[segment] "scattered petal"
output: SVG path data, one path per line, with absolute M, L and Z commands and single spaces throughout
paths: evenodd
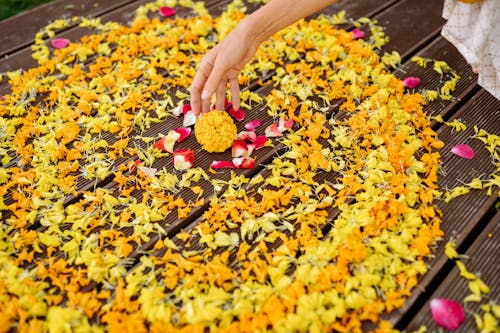
M 238 133 L 236 137 L 236 140 L 245 140 L 250 142 L 254 142 L 255 141 L 257 136 L 255 132 L 251 131 L 243 131 L 239 133 Z
M 245 128 L 249 131 L 254 131 L 261 125 L 261 121 L 259 119 L 255 119 L 255 120 L 250 121 L 245 124 Z
M 292 128 L 293 126 L 293 120 L 286 120 L 282 117 L 281 117 L 278 122 L 278 130 L 283 133 L 284 132 L 288 129 Z
M 407 88 L 408 88 L 412 89 L 417 87 L 421 82 L 420 78 L 416 77 L 406 77 L 403 81 L 403 85 Z
M 265 136 L 269 138 L 270 137 L 278 137 L 282 136 L 282 132 L 278 129 L 278 124 L 276 123 L 272 123 L 272 124 L 268 126 L 265 130 Z
M 197 117 L 196 116 L 194 112 L 195 111 L 189 110 L 184 115 L 183 125 L 184 127 L 188 127 L 194 125 L 196 122 Z
M 192 167 L 193 166 L 194 158 L 194 151 L 190 149 L 183 148 L 175 151 L 174 150 L 173 157 L 174 155 L 173 160 L 174 168 L 177 170 L 186 170 Z
M 228 112 L 235 120 L 240 121 L 244 120 L 245 119 L 245 115 L 244 111 L 240 109 L 235 111 L 232 107 L 231 107 Z
M 68 46 L 70 42 L 70 40 L 65 38 L 55 38 L 51 40 L 51 44 L 53 48 L 57 49 L 64 48 Z
M 233 144 L 232 145 L 232 157 L 236 157 L 247 156 L 249 155 L 249 148 L 247 144 L 244 140 L 239 140 L 234 140 Z
M 161 150 L 165 152 L 169 152 L 171 153 L 173 152 L 173 148 L 176 142 L 181 138 L 181 134 L 174 130 L 170 130 L 167 135 L 162 138 L 154 144 L 153 143 L 153 147 Z
M 228 168 L 232 168 L 232 169 L 236 168 L 235 164 L 231 161 L 213 161 L 210 166 L 213 169 Z
M 357 28 L 354 28 L 351 32 L 353 36 L 353 39 L 360 39 L 365 37 L 365 33 L 364 31 Z
M 233 158 L 233 163 L 237 168 L 242 169 L 250 169 L 254 168 L 256 163 L 255 159 L 247 156 L 245 156 L 241 157 Z
M 452 153 L 461 157 L 465 159 L 472 159 L 475 155 L 474 150 L 469 145 L 465 144 L 459 144 L 452 147 L 451 151 Z
M 128 169 L 130 173 L 131 173 L 136 170 L 138 166 L 142 164 L 142 161 L 140 160 L 136 160 L 129 163 L 129 167 Z
M 264 146 L 267 142 L 268 138 L 266 136 L 262 135 L 263 136 L 257 136 L 253 142 L 255 149 L 258 149 Z
M 184 116 L 187 112 L 192 110 L 191 105 L 189 104 L 181 104 L 176 107 L 172 113 L 175 117 L 177 117 L 184 113 Z
M 161 6 L 159 10 L 159 14 L 164 17 L 169 17 L 175 15 L 176 13 L 175 9 L 167 6 Z
M 431 301 L 430 306 L 430 310 L 433 318 L 436 323 L 446 329 L 453 330 L 458 328 L 465 319 L 465 315 L 463 307 L 458 303 L 452 300 L 447 299 L 443 298 L 436 298 Z
M 177 142 L 181 142 L 182 141 L 188 137 L 192 131 L 193 130 L 189 127 L 180 127 L 182 128 L 177 128 L 173 130 L 179 134 L 180 134 L 180 136 L 177 140 Z
M 147 167 L 139 165 L 137 169 L 144 173 L 147 177 L 153 177 L 157 171 L 157 169 L 155 168 Z

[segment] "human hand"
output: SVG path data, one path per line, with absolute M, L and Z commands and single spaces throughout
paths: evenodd
M 200 62 L 199 69 L 192 82 L 190 90 L 191 96 L 190 102 L 192 109 L 196 115 L 209 110 L 211 97 L 215 94 L 216 98 L 215 108 L 219 110 L 224 109 L 226 87 L 228 82 L 230 87 L 233 109 L 238 110 L 240 106 L 240 90 L 238 80 L 238 75 L 245 64 L 252 59 L 259 44 L 252 36 L 249 28 L 246 27 L 244 23 L 241 23 L 232 31 L 218 44 L 206 54 Z

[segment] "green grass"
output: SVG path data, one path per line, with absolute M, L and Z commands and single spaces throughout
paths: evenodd
M 7 18 L 15 15 L 23 11 L 40 5 L 49 2 L 53 0 L 0 0 L 0 20 L 3 20 Z

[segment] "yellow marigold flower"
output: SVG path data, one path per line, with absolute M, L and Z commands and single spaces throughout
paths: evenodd
M 213 110 L 202 114 L 194 126 L 194 131 L 197 141 L 201 144 L 202 148 L 209 152 L 222 152 L 231 147 L 237 133 L 237 129 L 233 121 L 233 120 L 227 112 L 218 110 Z

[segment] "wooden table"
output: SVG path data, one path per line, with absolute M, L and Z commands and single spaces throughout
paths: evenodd
M 342 0 L 322 12 L 332 14 L 344 8 L 350 17 L 357 18 L 365 16 L 377 20 L 390 38 L 390 42 L 381 49 L 381 53 L 396 50 L 402 57 L 402 70 L 395 70 L 396 76 L 403 78 L 406 72 L 421 77 L 423 86 L 435 89 L 442 84 L 440 76 L 428 69 L 420 68 L 410 60 L 414 56 L 445 60 L 461 77 L 453 94 L 454 100 L 430 102 L 425 108 L 426 113 L 433 116 L 441 115 L 448 122 L 458 119 L 467 124 L 467 130 L 458 133 L 438 121 L 432 125 L 445 145 L 441 152 L 439 183 L 440 189 L 450 189 L 474 178 L 492 174 L 496 171 L 489 154 L 483 149 L 479 142 L 470 140 L 476 126 L 496 135 L 500 135 L 500 102 L 479 86 L 475 75 L 455 48 L 439 34 L 445 21 L 441 17 L 443 2 L 436 0 L 425 1 L 415 0 L 378 0 L 356 1 Z M 470 271 L 479 274 L 481 279 L 492 289 L 486 298 L 498 302 L 500 291 L 499 269 L 500 255 L 500 213 L 498 209 L 498 187 L 488 196 L 485 190 L 474 190 L 447 203 L 437 199 L 437 204 L 443 215 L 441 224 L 444 234 L 427 261 L 429 269 L 402 307 L 385 316 L 397 329 L 412 331 L 425 324 L 431 332 L 438 329 L 429 312 L 429 300 L 439 297 L 461 300 L 470 293 L 453 262 L 444 255 L 445 244 L 450 240 L 455 241 L 457 251 L 466 255 L 465 263 Z M 37 65 L 31 58 L 31 47 L 35 33 L 53 19 L 78 15 L 98 16 L 104 21 L 127 22 L 136 8 L 148 1 L 118 0 L 103 1 L 89 0 L 74 2 L 67 0 L 58 0 L 7 20 L 0 22 L 0 73 L 21 68 L 26 69 Z M 156 244 L 159 238 L 179 239 L 174 237 L 182 230 L 194 230 L 204 211 L 208 209 L 207 201 L 202 205 L 192 210 L 186 218 L 178 220 L 172 214 L 159 223 L 164 227 L 164 232 L 153 231 L 150 239 L 134 249 L 130 255 L 130 268 L 140 265 L 140 261 Z M 464 142 L 472 144 L 477 156 L 470 160 L 460 159 L 450 151 L 452 146 Z M 118 186 L 111 176 L 99 181 L 79 181 L 79 189 L 112 188 Z M 74 40 L 86 32 L 74 25 L 57 31 L 57 36 Z M 164 133 L 180 125 L 179 121 L 154 124 L 149 133 Z M 256 153 L 260 164 L 270 163 L 272 158 L 277 152 L 272 149 Z M 213 13 L 219 13 L 227 1 L 214 0 L 206 2 L 206 7 Z M 465 322 L 460 328 L 459 332 L 474 332 L 476 328 L 472 315 L 468 315 Z M 196 159 L 207 167 L 213 156 L 200 152 Z M 266 174 L 262 166 L 253 170 L 242 170 L 243 175 L 252 176 L 258 172 Z M 10 93 L 5 78 L 0 83 L 0 96 Z M 197 195 L 185 189 L 181 194 L 187 201 L 196 199 Z M 76 203 L 80 198 L 69 195 L 64 202 L 65 206 Z M 214 194 L 205 183 L 203 196 L 208 199 Z M 100 290 L 104 285 L 92 282 L 86 288 Z M 129 157 L 117 161 L 114 166 L 132 161 Z M 472 303 L 468 307 L 472 312 L 478 310 L 478 304 Z M 44 227 L 34 223 L 30 228 L 37 230 Z M 4 211 L 3 220 L 8 219 L 12 214 Z M 228 171 L 220 177 L 227 180 L 230 175 Z M 17 330 L 15 321 L 9 331 Z M 227 153 L 216 157 L 222 159 L 227 158 Z M 0 304 L 0 309 L 5 308 L 9 304 Z M 2 167 L 13 166 L 11 161 Z M 6 204 L 13 203 L 10 196 Z M 96 228 L 94 232 L 99 233 L 102 228 Z M 348 24 L 343 28 L 352 29 Z

